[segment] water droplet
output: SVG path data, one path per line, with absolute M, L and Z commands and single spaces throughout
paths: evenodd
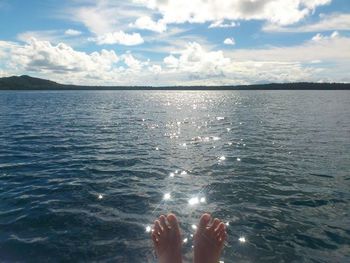
M 216 117 L 216 120 L 224 120 L 226 118 L 224 117 Z
M 242 160 L 239 158 L 235 159 L 239 162 Z
M 145 232 L 150 233 L 152 229 L 151 230 L 151 226 L 146 226 L 145 228 Z
M 183 241 L 183 243 L 187 243 L 188 242 L 188 238 L 185 238 Z
M 224 224 L 227 226 L 229 226 L 230 222 L 229 224 L 229 221 Z
M 98 199 L 101 199 L 99 200 L 103 199 L 103 195 L 101 194 L 99 194 L 98 197 Z
M 159 149 L 159 147 L 156 147 L 155 150 L 158 151 Z
M 173 178 L 175 175 L 172 171 L 169 175 L 169 177 Z
M 193 224 L 192 226 L 191 224 L 192 229 L 195 230 L 197 229 L 197 226 Z
M 206 198 L 205 197 L 201 197 L 200 200 L 201 203 L 205 203 L 206 202 Z
M 227 128 L 225 129 L 229 132 L 231 129 L 232 128 Z
M 187 175 L 187 172 L 186 171 L 182 171 L 181 174 L 182 175 Z

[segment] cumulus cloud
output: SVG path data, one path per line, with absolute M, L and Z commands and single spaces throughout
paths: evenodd
M 338 31 L 334 31 L 330 36 L 325 36 L 319 33 L 315 35 L 312 39 L 314 41 L 321 41 L 327 39 L 331 39 L 336 38 L 340 36 Z
M 227 45 L 235 45 L 235 39 L 233 38 L 226 38 L 223 43 Z
M 135 58 L 132 54 L 128 53 L 121 56 L 123 61 L 131 71 L 138 71 L 142 69 L 144 65 L 145 65 L 149 64 L 147 62 L 143 62 Z
M 98 36 L 95 38 L 91 38 L 91 40 L 96 42 L 96 43 L 100 45 L 105 44 L 118 44 L 130 46 L 142 44 L 144 41 L 140 34 L 138 33 L 134 33 L 130 34 L 126 33 L 123 31 L 117 31 L 119 32 L 108 33 Z
M 237 60 L 243 61 L 247 60 L 264 61 L 296 62 L 295 61 L 306 63 L 317 60 L 326 61 L 332 61 L 335 63 L 342 61 L 350 61 L 350 38 L 339 35 L 337 32 L 333 32 L 330 36 L 326 36 L 320 35 L 315 38 L 298 45 L 295 45 L 287 47 L 272 47 L 261 49 L 237 49 L 226 52 Z
M 152 63 L 148 60 L 144 61 L 139 60 L 130 52 L 118 55 L 112 50 L 107 50 L 103 49 L 98 52 L 88 53 L 74 50 L 73 48 L 63 43 L 54 45 L 47 41 L 42 41 L 32 38 L 25 44 L 21 44 L 13 42 L 0 41 L 0 54 L 1 58 L 0 65 L 1 75 L 18 74 L 32 74 L 64 83 L 86 84 L 97 85 L 143 85 L 145 80 L 152 79 L 154 72 L 161 72 L 161 66 Z
M 336 30 L 350 30 L 350 14 L 341 14 L 337 13 L 335 14 L 325 15 L 321 15 L 320 20 L 314 23 L 291 27 L 285 27 L 273 24 L 268 24 L 263 27 L 263 30 L 269 32 L 318 32 Z
M 213 51 L 207 50 L 197 43 L 189 43 L 188 46 L 177 54 L 172 54 L 164 58 L 163 62 L 166 70 L 166 74 L 176 81 L 175 84 L 180 85 L 188 84 L 189 85 L 215 85 L 244 84 L 274 82 L 303 81 L 308 80 L 317 70 L 303 66 L 300 62 L 293 61 L 280 62 L 276 57 L 274 60 L 258 61 L 251 59 L 237 59 L 233 53 L 224 54 L 223 51 Z
M 82 34 L 82 32 L 77 30 L 72 29 L 68 29 L 65 31 L 65 35 L 72 36 L 78 36 Z
M 89 72 L 109 70 L 111 69 L 113 64 L 120 60 L 114 51 L 101 50 L 101 52 L 94 52 L 90 54 L 83 52 L 76 51 L 72 48 L 64 43 L 60 43 L 57 45 L 53 45 L 47 41 L 40 41 L 32 37 L 25 46 L 13 46 L 11 50 L 11 59 L 12 63 L 16 63 L 16 67 L 21 67 L 26 71 L 50 71 L 58 73 L 75 72 Z
M 169 1 L 159 0 L 133 0 L 144 5 L 151 9 L 157 10 L 163 17 L 164 23 L 201 23 L 213 21 L 230 20 L 249 20 L 253 19 L 260 20 L 266 20 L 274 24 L 283 25 L 289 25 L 299 21 L 311 13 L 316 7 L 330 3 L 332 0 L 263 0 L 259 1 L 241 0 L 194 0 L 190 1 L 184 0 Z
M 126 32 L 126 25 L 130 24 L 131 21 L 135 21 L 136 17 L 142 17 L 143 12 L 139 11 L 140 8 L 135 7 L 135 5 L 130 5 L 129 1 L 120 2 L 120 1 L 101 0 L 97 1 L 91 1 L 87 4 L 83 5 L 78 5 L 65 10 L 64 14 L 61 16 L 82 24 L 94 35 L 88 39 L 95 42 L 98 44 L 117 44 L 130 46 L 142 44 L 144 41 L 142 37 L 139 33 L 132 33 Z M 148 23 L 147 26 L 151 26 Z
M 172 55 L 165 57 L 163 61 L 166 67 L 174 71 L 183 72 L 187 72 L 200 74 L 208 76 L 222 76 L 224 68 L 230 64 L 230 58 L 224 57 L 223 51 L 208 51 L 203 48 L 199 43 L 194 42 L 188 44 L 186 48 L 179 53 L 179 55 Z
M 326 75 L 328 81 L 350 81 L 348 74 L 350 67 L 350 38 L 345 37 L 336 32 L 329 35 L 318 34 L 315 38 L 298 45 L 283 47 L 270 47 L 258 49 L 238 49 L 222 51 L 203 46 L 196 42 L 191 42 L 181 49 L 167 55 L 160 61 L 141 60 L 130 52 L 118 55 L 112 50 L 102 50 L 98 52 L 89 53 L 77 51 L 71 47 L 62 43 L 54 45 L 49 42 L 32 39 L 25 44 L 21 44 L 12 42 L 0 41 L 0 54 L 1 58 L 0 69 L 2 75 L 7 75 L 11 72 L 20 74 L 27 73 L 65 83 L 111 85 L 218 85 L 300 81 L 316 81 L 325 80 Z
M 217 21 L 216 21 L 212 23 L 207 27 L 210 28 L 230 28 L 234 27 L 239 26 L 239 23 L 237 23 L 233 21 L 232 21 L 228 23 L 224 23 L 224 20 L 219 20 Z
M 152 20 L 149 16 L 143 16 L 139 18 L 135 21 L 136 22 L 129 25 L 132 27 L 136 27 L 136 28 L 148 30 L 158 32 L 160 33 L 165 31 L 166 29 L 166 25 L 162 22 L 164 21 L 160 20 L 156 22 Z

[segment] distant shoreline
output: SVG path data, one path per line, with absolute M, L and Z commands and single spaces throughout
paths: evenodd
M 24 91 L 37 90 L 48 91 L 71 90 L 75 91 L 82 90 L 157 90 L 172 91 L 170 90 L 179 91 L 220 90 L 350 90 L 350 83 L 311 83 L 307 82 L 291 83 L 276 83 L 264 84 L 242 85 L 212 86 L 138 86 L 89 86 L 71 85 L 61 84 L 48 80 L 22 75 L 24 76 L 15 76 L 4 78 L 0 78 L 0 90 L 9 91 L 13 90 Z

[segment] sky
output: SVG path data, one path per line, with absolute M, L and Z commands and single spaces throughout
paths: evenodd
M 30 0 L 0 0 L 0 77 L 16 75 L 29 75 L 68 84 L 101 85 L 152 85 L 156 86 L 177 85 L 229 85 L 310 81 L 315 82 L 350 82 L 350 0 L 93 0 Z

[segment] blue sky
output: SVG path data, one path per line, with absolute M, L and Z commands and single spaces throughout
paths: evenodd
M 218 85 L 305 81 L 330 82 L 350 82 L 350 2 L 346 0 L 157 0 L 59 0 L 38 1 L 0 0 L 0 77 L 25 74 L 54 80 L 62 83 L 112 85 Z

